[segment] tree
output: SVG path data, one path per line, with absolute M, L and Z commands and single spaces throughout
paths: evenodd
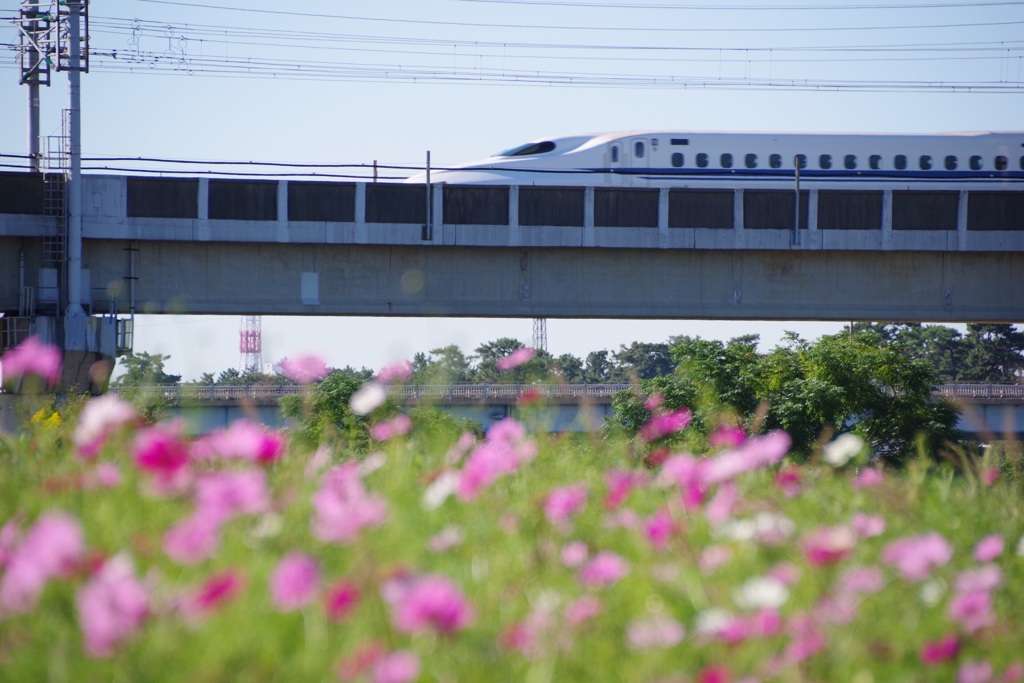
M 537 351 L 532 359 L 513 369 L 506 371 L 499 371 L 496 365 L 498 360 L 520 349 L 526 348 L 525 344 L 513 338 L 501 338 L 482 344 L 476 349 L 474 357 L 478 359 L 474 380 L 480 383 L 508 383 L 523 384 L 548 380 L 551 355 L 544 351 Z
M 471 381 L 473 371 L 469 360 L 456 344 L 430 350 L 429 356 L 418 352 L 414 357 L 412 382 L 416 384 L 424 384 L 429 385 L 458 383 Z
M 968 324 L 965 340 L 966 354 L 957 379 L 961 381 L 1001 383 L 1006 384 L 1020 382 L 1024 377 L 1024 334 L 1011 325 L 1005 324 Z
M 605 350 L 590 352 L 586 358 L 583 374 L 583 381 L 589 383 L 608 383 L 613 382 L 612 375 L 615 369 L 611 359 L 609 357 L 609 351 Z
M 614 354 L 617 367 L 627 376 L 639 379 L 649 379 L 660 376 L 671 375 L 675 368 L 675 364 L 671 356 L 668 344 L 664 343 L 646 343 L 633 341 L 629 346 L 621 345 L 620 350 Z
M 113 386 L 129 387 L 136 387 L 150 385 L 171 386 L 179 384 L 181 380 L 181 375 L 169 375 L 164 370 L 164 363 L 171 358 L 161 354 L 137 353 L 129 352 L 119 358 L 119 362 L 127 371 L 112 382 Z
M 280 399 L 281 414 L 299 423 L 296 433 L 309 444 L 317 444 L 328 438 L 337 438 L 356 450 L 365 451 L 368 446 L 368 424 L 366 418 L 355 414 L 349 404 L 351 397 L 367 381 L 351 371 L 336 370 L 321 381 L 315 384 L 311 396 L 287 396 Z M 395 410 L 394 404 L 389 401 L 376 410 L 381 414 L 386 414 Z
M 585 376 L 583 360 L 569 353 L 565 353 L 552 360 L 552 373 L 566 383 L 581 383 L 585 381 Z

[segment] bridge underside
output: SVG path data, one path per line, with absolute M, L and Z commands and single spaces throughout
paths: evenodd
M 223 314 L 716 319 L 963 321 L 1024 321 L 1024 253 L 886 251 L 682 250 L 441 246 L 89 240 L 84 244 L 83 265 L 89 272 L 88 298 L 95 313 L 127 313 L 133 306 L 138 313 Z M 43 240 L 24 238 L 0 238 L 0 311 L 17 314 L 20 273 L 39 271 Z

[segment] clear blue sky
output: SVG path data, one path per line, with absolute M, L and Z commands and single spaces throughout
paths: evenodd
M 175 159 L 405 165 L 422 164 L 428 149 L 436 166 L 473 160 L 537 137 L 630 129 L 893 132 L 1021 130 L 1024 101 L 1024 2 L 952 2 L 940 0 L 650 0 L 632 3 L 612 0 L 390 0 L 289 5 L 267 0 L 91 0 L 92 65 L 82 79 L 83 156 Z M 484 341 L 508 335 L 530 343 L 531 320 L 312 318 L 263 318 L 264 361 L 310 352 L 321 354 L 330 364 L 373 367 L 453 342 L 468 352 Z M 840 324 L 685 321 L 548 321 L 549 351 L 581 354 L 634 341 L 661 341 L 676 333 L 724 339 L 753 331 L 772 347 L 787 328 L 811 338 L 840 329 Z M 171 355 L 168 370 L 192 378 L 238 365 L 239 317 L 138 317 L 135 350 Z M 0 53 L 0 154 L 27 152 L 27 87 L 19 86 L 15 52 L 4 47 Z M 57 73 L 42 95 L 44 135 L 59 134 L 60 110 L 67 106 L 67 77 Z M 14 26 L 0 25 L 0 44 L 17 43 Z M 0 18 L 15 16 L 20 2 L 2 0 Z M 132 167 L 124 162 L 92 162 L 86 166 Z

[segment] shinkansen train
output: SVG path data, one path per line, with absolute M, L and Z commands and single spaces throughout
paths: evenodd
M 632 187 L 792 189 L 798 176 L 802 189 L 977 189 L 1024 190 L 1024 132 L 993 132 L 925 134 L 733 133 L 680 131 L 637 131 L 539 139 L 496 154 L 481 161 L 430 171 L 430 183 Z M 426 173 L 410 177 L 407 182 L 426 183 Z

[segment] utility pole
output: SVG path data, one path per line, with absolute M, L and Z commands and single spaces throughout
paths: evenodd
M 23 0 L 17 23 L 20 42 L 20 84 L 28 85 L 28 143 L 30 166 L 32 172 L 37 173 L 42 172 L 40 144 L 40 85 L 50 86 L 50 72 L 53 65 L 50 55 L 53 51 L 53 15 L 48 11 L 40 11 L 41 4 L 31 0 Z
M 532 343 L 535 350 L 539 352 L 542 351 L 547 352 L 547 337 L 546 318 L 534 318 L 533 323 L 533 338 Z
M 86 315 L 82 305 L 82 214 L 81 139 L 81 73 L 88 69 L 87 48 L 83 50 L 82 29 L 83 17 L 87 26 L 88 0 L 66 0 L 68 19 L 67 71 L 69 79 L 70 176 L 68 180 L 67 302 L 65 317 L 65 337 L 67 350 L 85 351 L 87 327 L 85 320 Z M 62 67 L 63 50 L 58 49 L 58 68 Z M 83 61 L 83 52 L 87 55 Z

